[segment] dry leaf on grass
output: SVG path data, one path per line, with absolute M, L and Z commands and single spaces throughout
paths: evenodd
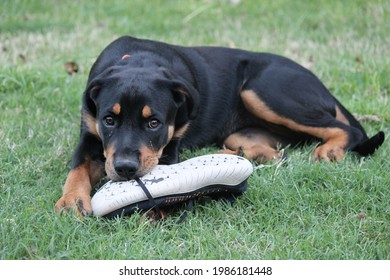
M 74 75 L 78 72 L 80 68 L 78 64 L 76 62 L 73 61 L 65 63 L 65 68 L 66 72 L 70 75 Z

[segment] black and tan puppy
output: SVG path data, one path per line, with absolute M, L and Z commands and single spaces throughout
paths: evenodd
M 229 153 L 240 153 L 253 160 L 276 160 L 284 156 L 276 148 L 290 144 L 294 145 L 312 140 L 319 140 L 323 143 L 316 148 L 313 156 L 315 160 L 340 161 L 348 149 L 365 156 L 369 155 L 385 141 L 383 131 L 369 139 L 360 124 L 330 93 L 314 74 L 289 59 L 268 53 L 257 53 L 241 50 L 216 47 L 181 47 L 153 41 L 136 39 L 131 37 L 121 37 L 109 45 L 98 58 L 91 70 L 82 103 L 82 117 L 80 141 L 73 156 L 72 167 L 63 189 L 63 195 L 56 205 L 56 210 L 67 209 L 77 206 L 82 215 L 91 214 L 90 193 L 92 188 L 106 173 L 112 180 L 126 180 L 145 174 L 158 164 L 172 164 L 178 161 L 179 150 L 184 147 L 200 147 L 211 144 L 224 145 Z

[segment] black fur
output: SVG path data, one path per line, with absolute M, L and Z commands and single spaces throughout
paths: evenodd
M 142 40 L 126 36 L 113 41 L 100 55 L 91 70 L 83 98 L 82 113 L 83 117 L 79 144 L 73 156 L 72 171 L 87 162 L 90 170 L 93 162 L 101 168 L 110 152 L 111 162 L 106 165 L 106 171 L 111 168 L 111 178 L 120 180 L 141 176 L 157 162 L 146 163 L 146 157 L 142 160 L 142 153 L 156 151 L 162 152 L 158 157 L 160 164 L 177 163 L 180 149 L 184 147 L 201 147 L 212 144 L 222 145 L 228 136 L 235 133 L 255 132 L 260 129 L 284 144 L 295 144 L 319 138 L 317 134 L 312 134 L 313 128 L 336 128 L 347 137 L 340 150 L 353 150 L 364 156 L 372 154 L 385 140 L 382 132 L 369 139 L 362 126 L 336 99 L 313 73 L 289 59 L 269 53 L 258 53 L 235 49 L 216 47 L 182 47 L 149 40 Z M 264 103 L 270 112 L 287 123 L 293 122 L 292 126 L 258 117 L 248 109 L 240 94 L 246 90 L 254 90 L 257 99 Z M 336 107 L 338 107 L 346 121 L 336 120 Z M 120 114 L 112 113 L 114 104 L 120 104 Z M 142 116 L 145 106 L 151 109 L 152 115 Z M 327 136 L 320 130 L 321 140 L 328 141 Z M 256 108 L 258 116 L 266 113 Z M 329 154 L 335 152 L 329 147 Z M 249 139 L 252 135 L 246 134 Z

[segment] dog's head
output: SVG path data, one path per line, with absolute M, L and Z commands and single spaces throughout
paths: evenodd
M 101 140 L 106 160 L 105 167 L 108 177 L 113 180 L 125 180 L 144 175 L 157 165 L 165 147 L 175 135 L 178 124 L 186 124 L 197 115 L 199 93 L 190 84 L 176 75 L 163 68 L 131 68 L 124 65 L 118 65 L 109 68 L 90 82 L 84 94 L 83 105 L 83 123 L 87 131 Z

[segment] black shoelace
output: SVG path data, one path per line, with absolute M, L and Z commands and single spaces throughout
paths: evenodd
M 157 212 L 157 220 L 158 220 L 162 219 L 162 215 L 159 207 L 150 193 L 143 182 L 141 181 L 139 177 L 136 177 L 135 179 L 140 187 L 141 187 L 144 192 L 149 200 L 149 201 L 153 206 L 152 210 L 154 207 Z
M 162 218 L 161 210 L 152 196 L 149 191 L 139 177 L 136 177 L 135 179 L 146 195 L 149 201 L 153 207 L 150 209 L 155 209 L 157 213 L 157 220 L 161 220 Z M 186 203 L 186 207 L 185 211 L 181 214 L 177 222 L 179 224 L 183 222 L 187 216 L 189 211 L 190 212 L 193 208 L 194 202 L 192 199 L 187 202 Z

